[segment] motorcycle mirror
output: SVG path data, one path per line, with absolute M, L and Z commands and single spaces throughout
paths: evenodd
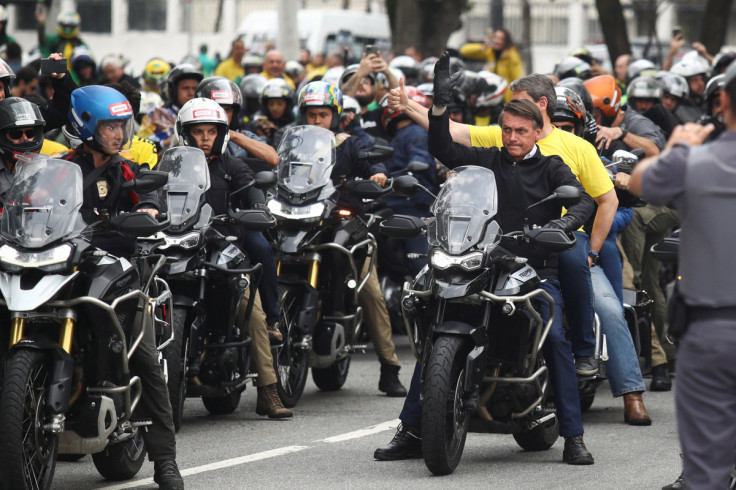
M 564 207 L 569 207 L 578 203 L 582 198 L 582 194 L 580 190 L 576 187 L 568 185 L 564 185 L 555 189 L 553 194 L 556 199 L 560 200 Z
M 131 190 L 143 192 L 149 192 L 163 187 L 168 182 L 168 173 L 166 172 L 146 170 L 142 170 L 136 177 L 137 178 L 124 182 L 121 186 L 123 190 Z
M 255 186 L 262 190 L 268 189 L 277 183 L 277 175 L 272 171 L 262 171 L 255 174 Z
M 360 198 L 373 199 L 381 197 L 391 191 L 390 188 L 384 188 L 374 181 L 368 180 L 351 180 L 344 183 L 340 190 Z
M 538 228 L 532 229 L 526 228 L 523 233 L 529 238 L 531 243 L 539 246 L 551 251 L 559 252 L 573 248 L 576 244 L 576 239 L 572 236 L 560 229 L 548 228 Z
M 612 163 L 617 166 L 619 170 L 626 171 L 630 171 L 638 162 L 640 158 L 636 153 L 623 150 L 616 150 L 613 155 Z
M 394 194 L 403 197 L 410 197 L 415 194 L 418 188 L 417 186 L 418 182 L 416 178 L 412 176 L 408 175 L 404 175 L 399 177 L 394 178 L 392 182 L 391 188 Z
M 163 230 L 169 226 L 169 220 L 162 222 L 157 221 L 153 216 L 146 212 L 131 212 L 129 213 L 122 213 L 109 219 L 111 226 L 115 229 L 126 235 L 133 236 L 149 236 Z
M 394 153 L 394 149 L 387 146 L 376 145 L 372 148 L 364 151 L 359 154 L 359 159 L 366 160 L 374 164 L 382 162 L 392 157 Z
M 250 210 L 228 211 L 228 216 L 239 224 L 243 225 L 246 229 L 256 231 L 264 231 L 273 227 L 276 225 L 276 220 L 269 212 L 264 209 L 252 209 Z
M 412 238 L 420 235 L 426 227 L 426 223 L 422 218 L 406 215 L 396 215 L 379 223 L 379 230 L 385 235 L 391 238 L 401 239 Z
M 430 165 L 428 163 L 419 161 L 411 161 L 408 166 L 408 171 L 411 172 L 417 173 L 419 172 L 423 172 L 429 169 Z
M 664 240 L 652 246 L 650 250 L 652 258 L 664 263 L 678 263 L 678 258 L 680 241 L 678 237 L 666 237 Z

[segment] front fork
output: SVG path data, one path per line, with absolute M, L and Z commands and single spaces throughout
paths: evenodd
M 297 329 L 304 335 L 313 334 L 318 319 L 319 303 L 318 280 L 321 258 L 319 254 L 315 253 L 310 257 L 307 276 L 308 286 L 304 286 L 305 291 L 302 296 L 302 300 L 296 322 Z M 278 260 L 277 265 L 277 275 L 280 275 L 282 262 Z
M 66 353 L 71 355 L 73 336 L 75 321 L 73 317 L 65 317 L 61 319 L 59 339 L 59 344 Z M 21 341 L 24 336 L 25 328 L 25 318 L 19 317 L 14 317 L 11 322 L 11 328 L 10 343 L 9 347 L 13 347 Z

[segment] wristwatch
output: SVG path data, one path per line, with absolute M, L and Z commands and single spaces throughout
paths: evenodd
M 629 132 L 625 130 L 621 128 L 620 128 L 622 132 L 621 136 L 618 139 L 622 141 L 623 141 L 628 133 Z
M 588 257 L 592 259 L 592 265 L 595 266 L 600 264 L 600 257 L 598 253 L 591 250 L 588 255 Z

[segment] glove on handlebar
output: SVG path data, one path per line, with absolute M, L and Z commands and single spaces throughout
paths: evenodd
M 434 92 L 433 105 L 437 107 L 442 108 L 449 106 L 453 100 L 453 89 L 462 75 L 462 70 L 450 75 L 449 63 L 450 57 L 449 52 L 444 52 L 439 58 L 434 67 Z
M 562 217 L 552 220 L 545 225 L 544 224 L 544 228 L 560 229 L 567 232 L 574 231 L 580 228 L 582 224 L 578 218 L 574 216 L 568 214 Z

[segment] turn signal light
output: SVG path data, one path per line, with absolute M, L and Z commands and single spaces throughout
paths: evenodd
M 352 213 L 350 210 L 346 209 L 340 209 L 338 212 L 339 215 L 343 217 L 349 217 L 353 214 Z

